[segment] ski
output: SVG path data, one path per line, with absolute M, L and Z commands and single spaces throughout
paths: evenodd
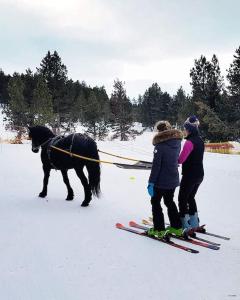
M 214 250 L 218 250 L 220 249 L 219 246 L 214 245 L 199 241 L 191 239 L 191 238 L 178 237 L 173 235 L 171 235 L 171 237 L 188 242 L 192 244 L 193 244 L 204 247 L 210 249 Z M 145 231 L 149 229 L 148 227 L 138 224 L 132 221 L 128 224 L 132 227 L 134 227 L 140 229 L 145 230 Z
M 206 225 L 203 225 L 199 227 L 194 230 L 194 232 L 205 234 L 210 236 L 226 240 L 230 240 L 230 238 L 225 236 L 212 233 L 209 232 L 205 230 L 204 226 Z M 201 230 L 204 229 L 204 231 Z
M 207 231 L 203 232 L 202 229 L 203 229 L 205 225 L 203 225 L 199 227 L 194 231 L 196 232 L 207 235 L 218 238 L 226 240 L 230 240 L 230 238 L 222 235 L 214 234 L 216 233 L 211 233 Z M 152 217 L 149 217 L 149 220 L 152 221 Z
M 182 250 L 185 251 L 192 253 L 199 253 L 199 251 L 182 245 L 176 243 L 172 241 L 167 241 L 163 239 L 160 239 L 156 237 L 147 235 L 146 231 L 142 232 L 140 232 L 131 228 L 125 226 L 119 223 L 117 223 L 116 226 L 116 228 L 130 232 L 136 234 L 150 238 L 164 243 L 174 247 Z
M 197 236 L 193 236 L 195 237 L 191 237 L 192 239 L 207 243 L 213 245 L 218 246 L 222 245 L 221 244 L 210 241 L 206 239 L 201 238 Z M 144 219 L 143 218 L 142 222 L 144 225 L 153 226 L 152 222 L 148 221 Z M 171 225 L 167 223 L 166 223 L 166 225 Z

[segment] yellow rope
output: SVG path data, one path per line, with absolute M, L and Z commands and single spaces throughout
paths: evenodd
M 127 160 L 136 161 L 134 162 L 139 162 L 140 160 L 129 158 L 121 156 L 116 155 L 106 152 L 99 150 L 97 151 L 111 156 L 123 159 Z
M 52 148 L 59 151 L 69 155 L 72 157 L 77 157 L 82 159 L 96 162 L 101 163 L 115 164 L 112 162 L 106 161 L 94 159 L 92 158 L 86 157 L 76 154 L 73 153 L 62 149 L 54 146 L 51 146 L 51 148 Z

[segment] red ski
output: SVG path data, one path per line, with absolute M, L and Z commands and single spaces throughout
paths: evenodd
M 197 240 L 198 240 L 202 242 L 203 242 L 217 246 L 220 246 L 221 244 L 210 241 L 206 239 L 204 239 L 198 236 L 196 236 L 196 233 L 194 237 L 192 235 L 191 238 Z M 143 219 L 142 222 L 145 225 L 149 226 L 153 226 L 153 223 L 147 220 Z M 166 223 L 166 225 L 171 225 L 167 223 Z
M 220 249 L 219 246 L 214 245 L 199 241 L 191 239 L 192 238 L 179 237 L 175 236 L 171 236 L 171 237 L 188 242 L 192 244 L 193 244 L 204 247 L 210 249 L 214 250 L 218 250 Z M 145 230 L 145 231 L 149 229 L 148 227 L 135 223 L 137 222 L 132 221 L 128 224 L 132 227 L 134 227 L 140 229 Z
M 174 247 L 191 253 L 199 253 L 199 251 L 182 245 L 176 243 L 170 240 L 159 239 L 159 238 L 152 236 L 147 235 L 146 231 L 142 232 L 140 232 L 131 228 L 125 226 L 117 222 L 116 227 L 119 229 L 123 230 L 136 234 L 150 238 L 156 240 Z

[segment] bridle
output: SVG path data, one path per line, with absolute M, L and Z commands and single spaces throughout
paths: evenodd
M 52 137 L 48 139 L 41 144 L 37 146 L 36 146 L 32 144 L 32 151 L 39 151 L 40 147 L 42 147 L 48 143 L 53 137 Z

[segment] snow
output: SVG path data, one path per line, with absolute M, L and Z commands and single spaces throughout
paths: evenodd
M 43 176 L 39 154 L 32 153 L 30 144 L 17 145 L 0 144 L 0 186 L 1 190 L 0 211 L 1 244 L 0 295 L 3 300 L 77 300 L 81 299 L 96 300 L 129 300 L 162 299 L 173 300 L 177 299 L 204 300 L 240 299 L 240 221 L 239 214 L 240 156 L 205 153 L 205 167 L 206 175 L 197 197 L 201 222 L 206 224 L 209 231 L 232 237 L 230 242 L 214 238 L 208 238 L 221 244 L 221 250 L 215 251 L 191 245 L 194 248 L 199 250 L 200 254 L 193 254 L 182 251 L 156 241 L 119 230 L 114 226 L 117 221 L 126 224 L 131 220 L 139 221 L 151 215 L 151 206 L 146 190 L 149 171 L 120 169 L 112 165 L 102 164 L 102 198 L 93 200 L 87 209 L 80 206 L 83 196 L 83 189 L 74 171 L 69 171 L 70 181 L 75 192 L 75 201 L 65 201 L 67 192 L 59 172 L 52 171 L 50 178 L 48 196 L 44 199 L 36 197 L 41 190 Z M 152 160 L 152 133 L 146 132 L 134 141 L 124 142 L 98 142 L 98 149 L 112 153 L 147 160 Z M 101 159 L 128 163 L 116 158 L 101 154 Z M 177 201 L 178 188 L 174 194 Z

